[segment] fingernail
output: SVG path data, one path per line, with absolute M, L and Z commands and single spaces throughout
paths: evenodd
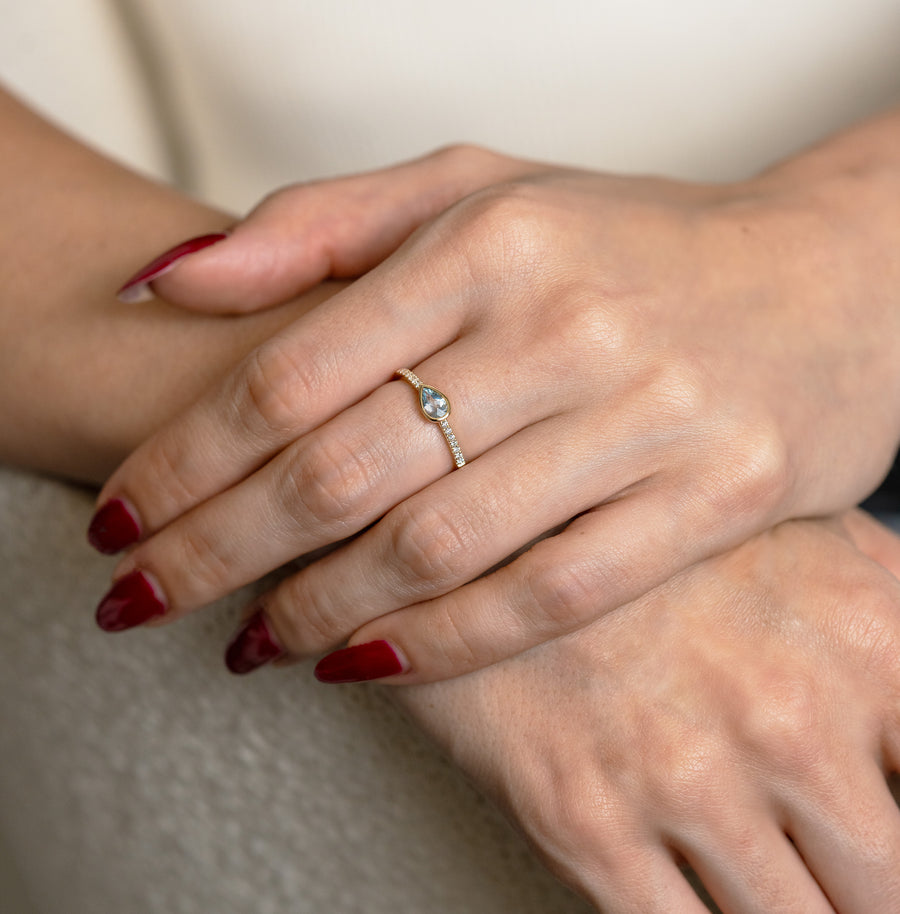
M 112 499 L 102 506 L 95 514 L 90 523 L 87 536 L 89 542 L 97 551 L 111 556 L 139 540 L 141 535 L 140 527 L 133 510 L 121 499 Z
M 116 298 L 125 303 L 135 303 L 149 300 L 154 296 L 149 284 L 175 267 L 181 259 L 220 242 L 229 236 L 225 233 L 212 233 L 187 240 L 161 254 L 131 277 L 116 293 Z
M 368 681 L 402 673 L 406 668 L 396 650 L 386 641 L 381 640 L 353 646 L 336 651 L 323 658 L 315 668 L 314 674 L 319 681 L 330 684 Z
M 240 675 L 249 673 L 261 666 L 285 654 L 284 650 L 278 645 L 273 636 L 263 612 L 259 609 L 239 631 L 227 648 L 225 656 L 225 663 L 230 672 Z
M 116 632 L 126 630 L 142 624 L 150 619 L 164 614 L 166 610 L 165 605 L 144 573 L 136 570 L 116 582 L 99 604 L 96 615 L 96 621 L 100 628 L 107 632 Z

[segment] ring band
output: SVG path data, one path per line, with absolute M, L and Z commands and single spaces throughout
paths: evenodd
M 446 396 L 436 389 L 426 385 L 411 371 L 407 369 L 400 369 L 394 373 L 406 380 L 419 394 L 419 404 L 422 414 L 430 421 L 437 423 L 450 449 L 456 468 L 461 468 L 466 462 L 458 442 L 448 420 L 450 413 L 450 403 Z

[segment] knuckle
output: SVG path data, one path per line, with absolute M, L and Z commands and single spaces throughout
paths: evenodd
M 798 670 L 790 673 L 769 670 L 767 675 L 747 701 L 742 727 L 743 735 L 753 754 L 794 777 L 812 777 L 821 766 L 825 757 L 822 722 L 822 701 L 814 676 L 800 674 Z
M 593 804 L 584 802 L 586 798 L 591 796 L 592 784 L 582 785 L 580 780 L 563 782 L 556 789 L 554 801 L 559 803 L 554 823 L 568 839 L 570 849 L 578 849 L 595 844 L 598 834 L 601 830 L 608 831 L 613 824 L 601 809 L 595 808 Z M 605 861 L 607 869 L 612 869 L 618 861 L 611 853 Z
M 181 512 L 188 506 L 195 504 L 205 495 L 201 482 L 206 476 L 205 472 L 197 476 L 195 450 L 185 446 L 182 440 L 163 434 L 156 445 L 147 453 L 147 467 L 141 477 L 142 494 L 133 493 L 134 500 L 140 506 L 151 505 L 154 513 L 168 518 Z
M 484 665 L 485 659 L 484 652 L 477 640 L 467 631 L 466 627 L 459 624 L 452 606 L 441 607 L 435 630 L 444 633 L 440 640 L 440 647 L 446 651 L 446 660 L 449 660 L 455 673 L 459 674 L 478 669 Z
M 774 431 L 758 429 L 754 432 L 745 427 L 732 435 L 727 433 L 728 442 L 726 459 L 720 461 L 721 469 L 710 473 L 705 491 L 707 505 L 719 516 L 744 517 L 761 517 L 775 513 L 792 487 L 793 473 L 784 442 Z
M 350 444 L 339 438 L 314 435 L 288 464 L 284 484 L 287 494 L 285 500 L 287 504 L 298 504 L 301 510 L 295 516 L 298 521 L 307 522 L 309 517 L 322 526 L 355 532 L 361 519 L 366 521 L 375 509 L 374 502 L 378 482 L 386 468 L 363 442 Z
M 738 491 L 742 505 L 745 509 L 753 506 L 773 509 L 791 487 L 791 475 L 787 449 L 780 437 L 773 433 L 763 432 L 758 434 L 745 450 L 745 458 L 736 466 L 736 475 L 740 483 Z
M 254 425 L 261 425 L 261 431 L 280 438 L 295 431 L 308 411 L 311 398 L 316 391 L 320 390 L 326 373 L 321 356 L 299 351 L 276 337 L 259 346 L 248 359 L 243 378 L 243 396 L 240 401 L 249 408 L 241 413 L 259 419 Z
M 531 784 L 534 788 L 527 793 L 531 798 L 530 829 L 542 838 L 541 844 L 546 850 L 553 846 L 564 860 L 574 853 L 581 854 L 588 847 L 604 870 L 615 870 L 624 861 L 618 851 L 624 841 L 612 840 L 614 836 L 623 839 L 633 828 L 631 816 L 627 814 L 622 800 L 599 775 L 594 765 L 572 766 L 570 758 L 561 758 L 554 754 L 549 761 L 545 759 L 533 760 L 537 774 L 532 773 Z
M 682 822 L 693 822 L 701 819 L 710 820 L 723 810 L 723 800 L 727 798 L 727 792 L 724 788 L 723 773 L 730 770 L 732 760 L 725 741 L 720 735 L 712 733 L 682 732 L 679 737 L 668 749 L 667 756 L 658 767 L 656 777 L 660 779 L 653 792 L 663 798 L 663 804 L 671 815 Z
M 682 359 L 677 362 L 663 364 L 655 366 L 646 395 L 646 401 L 651 405 L 654 415 L 671 427 L 682 428 L 694 428 L 708 415 L 710 403 L 711 385 L 699 366 Z
M 566 881 L 576 884 L 584 866 L 588 865 L 592 875 L 590 887 L 584 886 L 587 896 L 603 911 L 614 898 L 616 911 L 626 914 L 669 911 L 667 902 L 671 900 L 671 890 L 662 872 L 648 866 L 647 842 L 636 822 L 633 811 L 626 811 L 620 798 L 611 796 L 595 779 L 570 779 L 558 776 L 545 792 L 551 807 L 543 809 L 529 829 L 536 837 L 541 856 L 551 870 Z
M 598 594 L 605 592 L 599 580 L 605 577 L 604 570 L 594 564 L 589 575 L 582 566 L 544 560 L 531 569 L 526 578 L 527 598 L 524 610 L 526 619 L 541 634 L 557 634 L 577 629 L 593 616 L 599 605 Z
M 699 491 L 702 501 L 715 516 L 757 516 L 775 513 L 793 487 L 794 475 L 786 443 L 774 420 L 766 416 L 730 415 L 731 407 L 722 408 L 721 383 L 698 362 L 682 358 L 676 361 L 659 363 L 650 367 L 641 388 L 641 403 L 656 425 L 674 432 L 685 447 L 694 453 L 698 434 L 703 435 L 705 452 L 715 457 L 705 465 L 705 483 Z
M 453 170 L 478 170 L 480 166 L 489 165 L 499 158 L 498 154 L 483 146 L 471 143 L 453 143 L 438 147 L 426 157 Z
M 300 182 L 292 184 L 280 186 L 265 193 L 255 207 L 250 218 L 270 209 L 297 205 L 309 185 Z
M 559 295 L 558 316 L 554 327 L 540 326 L 541 338 L 546 343 L 548 334 L 552 334 L 552 345 L 548 347 L 556 359 L 563 358 L 567 367 L 582 373 L 585 365 L 595 366 L 599 356 L 610 365 L 626 365 L 632 360 L 636 342 L 636 335 L 629 321 L 621 315 L 614 315 L 606 309 L 598 306 L 594 290 L 582 288 L 565 290 Z
M 179 547 L 179 568 L 185 569 L 186 573 L 181 589 L 185 599 L 198 599 L 206 602 L 220 594 L 230 579 L 230 570 L 233 564 L 231 557 L 222 552 L 222 542 L 208 531 L 195 525 L 192 525 L 181 533 Z
M 542 230 L 540 202 L 535 195 L 535 188 L 524 181 L 507 181 L 479 191 L 464 200 L 454 211 L 463 223 L 458 229 L 464 252 L 474 277 L 493 282 L 499 269 L 506 285 L 520 286 L 535 281 L 541 274 L 547 259 L 550 240 L 547 233 Z
M 392 558 L 400 582 L 414 595 L 444 591 L 471 575 L 471 558 L 476 538 L 470 521 L 459 506 L 446 503 L 431 502 L 426 505 L 401 506 L 395 513 L 391 538 Z
M 278 617 L 278 629 L 292 653 L 298 656 L 306 655 L 330 648 L 342 641 L 350 634 L 348 627 L 334 610 L 329 600 L 322 593 L 314 592 L 305 574 L 301 573 L 285 582 L 276 592 L 271 606 L 266 609 Z
M 852 579 L 843 578 L 853 595 L 854 612 L 833 612 L 829 618 L 834 635 L 846 655 L 854 660 L 854 668 L 865 672 L 866 678 L 877 683 L 883 694 L 896 697 L 900 691 L 900 590 L 895 579 L 877 569 L 877 576 L 870 573 L 876 569 L 866 569 L 866 574 L 861 574 Z

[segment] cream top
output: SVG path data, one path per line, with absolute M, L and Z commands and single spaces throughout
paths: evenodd
M 221 0 L 81 0 L 32 0 L 16 7 L 12 27 L 0 34 L 0 75 L 21 83 L 64 117 L 156 172 L 178 171 L 200 193 L 220 203 L 245 209 L 276 184 L 385 164 L 455 141 L 478 142 L 515 154 L 609 170 L 658 173 L 712 180 L 741 176 L 900 96 L 900 7 L 895 0 L 790 0 L 765 5 L 756 0 L 558 0 L 554 3 L 525 0 L 456 0 L 450 5 L 417 0 L 331 0 L 324 2 Z M 168 159 L 147 136 L 162 124 Z

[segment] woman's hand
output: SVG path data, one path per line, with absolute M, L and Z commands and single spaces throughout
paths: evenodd
M 100 619 L 115 629 L 158 615 L 174 620 L 296 556 L 349 537 L 356 538 L 268 593 L 239 643 L 265 641 L 267 655 L 320 653 L 350 636 L 355 650 L 328 662 L 324 677 L 424 682 L 467 672 L 567 632 L 641 595 L 693 563 L 720 552 L 788 517 L 827 513 L 852 505 L 878 484 L 899 440 L 900 386 L 893 382 L 899 279 L 900 210 L 886 196 L 900 170 L 862 166 L 860 149 L 879 149 L 899 132 L 897 117 L 878 122 L 747 184 L 713 188 L 528 166 L 529 172 L 472 193 L 434 219 L 362 279 L 253 353 L 218 389 L 138 451 L 111 479 L 101 494 L 98 545 L 111 548 L 145 538 L 120 566 Z M 392 376 L 406 366 L 453 402 L 452 427 L 468 465 L 456 473 L 440 432 L 418 414 L 415 392 Z M 547 530 L 566 527 L 491 575 L 483 574 Z M 124 518 L 128 537 L 103 538 L 115 517 Z M 239 234 L 196 257 L 224 253 Z M 444 203 L 448 181 L 435 179 Z
M 900 910 L 900 814 L 886 784 L 886 774 L 900 770 L 900 585 L 893 576 L 856 550 L 845 533 L 900 571 L 900 539 L 857 511 L 840 522 L 789 522 L 724 555 L 697 565 L 634 603 L 571 635 L 467 677 L 392 693 L 480 786 L 505 806 L 553 870 L 608 914 L 693 914 L 704 910 L 677 865 L 690 864 L 724 914 L 897 914 Z

